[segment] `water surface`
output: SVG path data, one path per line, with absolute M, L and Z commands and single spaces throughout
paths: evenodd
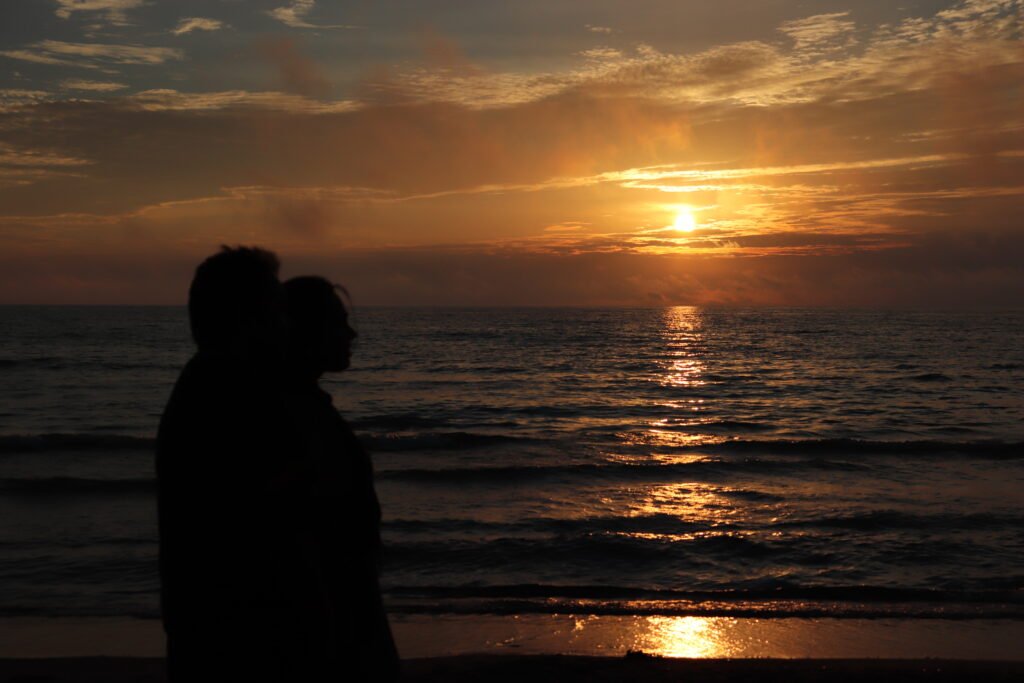
M 324 382 L 375 456 L 387 549 L 384 583 L 394 614 L 621 615 L 648 618 L 784 617 L 1021 619 L 1024 615 L 1024 524 L 1020 493 L 1024 478 L 1024 313 L 875 312 L 842 310 L 716 310 L 663 309 L 357 309 L 358 340 L 352 370 Z M 152 451 L 156 423 L 178 370 L 191 354 L 183 308 L 8 307 L 0 309 L 0 548 L 1 614 L 39 617 L 157 615 Z

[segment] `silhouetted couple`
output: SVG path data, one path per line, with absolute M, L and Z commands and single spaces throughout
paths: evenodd
M 162 614 L 167 640 L 169 677 L 173 681 L 388 681 L 397 678 L 398 658 L 380 595 L 377 570 L 380 510 L 373 485 L 370 459 L 317 381 L 323 373 L 347 369 L 354 332 L 336 287 L 321 277 L 303 277 L 280 283 L 278 259 L 270 252 L 253 248 L 225 248 L 198 266 L 189 292 L 189 318 L 198 350 L 181 373 L 161 420 L 157 446 Z

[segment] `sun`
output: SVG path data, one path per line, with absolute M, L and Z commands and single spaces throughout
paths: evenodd
M 676 218 L 672 227 L 676 230 L 682 232 L 692 232 L 696 227 L 696 220 L 690 207 L 684 206 L 679 209 Z

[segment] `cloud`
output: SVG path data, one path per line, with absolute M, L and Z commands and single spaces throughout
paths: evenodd
M 226 188 L 260 186 L 298 189 L 366 187 L 391 194 L 370 200 L 320 194 L 315 201 L 405 204 L 446 208 L 423 228 L 441 240 L 467 234 L 479 216 L 498 209 L 508 231 L 539 232 L 566 219 L 553 208 L 572 195 L 574 219 L 595 224 L 594 232 L 669 224 L 656 206 L 678 201 L 681 191 L 694 207 L 716 206 L 700 213 L 712 225 L 738 235 L 774 230 L 877 230 L 889 226 L 921 228 L 918 216 L 944 222 L 959 194 L 994 207 L 998 198 L 984 193 L 1019 186 L 1020 158 L 1003 154 L 1024 148 L 1024 116 L 1013 106 L 1024 69 L 980 66 L 961 80 L 984 88 L 966 99 L 958 80 L 946 88 L 883 93 L 877 100 L 790 104 L 782 107 L 686 106 L 584 87 L 540 100 L 489 108 L 425 102 L 383 106 L 354 101 L 323 101 L 292 93 L 233 91 L 187 93 L 166 89 L 146 91 L 105 103 L 47 103 L 0 119 L 0 137 L 13 144 L 46 131 L 45 142 L 75 157 L 96 160 L 87 172 L 104 186 L 126 188 L 111 197 L 90 193 L 75 179 L 24 189 L 0 200 L 13 213 L 72 210 L 130 211 L 161 202 L 223 197 Z M 384 216 L 413 216 L 414 210 L 380 209 L 365 222 L 409 237 L 416 229 Z M 550 198 L 529 200 L 537 215 L 520 214 L 514 195 L 547 192 Z M 131 157 L 108 137 L 112 128 L 137 141 Z M 597 209 L 616 214 L 614 221 L 598 218 Z M 550 215 L 539 211 L 551 201 Z
M 850 11 L 816 15 L 801 19 L 785 22 L 778 28 L 781 32 L 787 35 L 794 41 L 796 49 L 801 50 L 812 46 L 819 47 L 824 43 L 833 42 L 837 38 L 848 34 L 854 30 L 855 24 L 852 20 L 848 19 Z
M 303 200 L 280 197 L 272 200 L 268 204 L 268 211 L 272 228 L 276 230 L 282 230 L 294 236 L 309 239 L 318 239 L 324 237 L 332 223 L 332 219 L 328 204 L 313 200 Z
M 128 86 L 122 83 L 96 81 L 77 79 L 67 79 L 60 82 L 61 89 L 70 90 L 75 90 L 97 92 L 111 92 L 127 88 Z
M 127 25 L 126 11 L 143 5 L 145 0 L 57 0 L 56 16 L 65 19 L 70 19 L 75 12 L 82 12 L 99 13 L 103 14 L 108 22 L 115 25 Z
M 951 10 L 924 17 L 912 17 L 859 32 L 848 11 L 818 15 L 784 23 L 780 28 L 790 40 L 774 42 L 765 40 L 719 45 L 694 53 L 672 53 L 640 43 L 631 49 L 600 47 L 578 53 L 584 62 L 572 68 L 542 73 L 509 71 L 456 74 L 429 64 L 395 68 L 378 87 L 396 99 L 455 102 L 478 107 L 505 106 L 543 98 L 572 89 L 602 90 L 610 94 L 648 97 L 670 102 L 770 106 L 830 100 L 870 99 L 894 92 L 930 88 L 954 74 L 1021 62 L 1020 40 L 1024 34 L 1024 17 L 1020 0 L 964 0 Z
M 680 112 L 643 102 L 569 95 L 508 110 L 477 110 L 447 105 L 365 106 L 333 102 L 321 104 L 293 94 L 234 91 L 201 94 L 152 89 L 106 102 L 52 102 L 29 110 L 7 113 L 0 123 L 0 140 L 14 143 L 41 138 L 78 156 L 97 160 L 90 174 L 105 187 L 121 187 L 117 193 L 90 193 L 83 184 L 78 188 L 43 186 L 0 199 L 9 214 L 132 210 L 157 202 L 217 196 L 226 187 L 281 184 L 292 187 L 363 186 L 410 196 L 473 190 L 490 184 L 497 193 L 512 185 L 591 175 L 604 167 L 631 168 L 652 152 L 664 153 L 686 146 L 688 128 Z M 117 141 L 132 138 L 130 149 Z
M 89 160 L 74 157 L 50 150 L 31 149 L 0 143 L 0 187 L 18 187 L 27 185 L 57 176 L 81 176 L 74 169 L 90 164 Z
M 266 39 L 257 45 L 258 54 L 277 69 L 282 88 L 286 92 L 311 97 L 323 97 L 330 92 L 331 86 L 317 65 L 297 48 L 294 41 L 289 38 Z
M 98 68 L 95 64 L 85 63 L 79 63 L 73 60 L 61 57 L 58 57 L 43 50 L 24 49 L 20 50 L 0 50 L 0 56 L 4 56 L 9 58 L 41 64 L 69 66 L 79 66 L 83 68 Z
M 559 223 L 547 226 L 543 228 L 544 232 L 568 232 L 577 231 L 587 227 L 590 223 L 578 221 L 564 221 Z
M 468 59 L 456 42 L 442 35 L 435 30 L 429 27 L 420 32 L 420 42 L 422 52 L 425 62 L 434 68 L 455 76 L 472 77 L 483 76 L 487 73 Z
M 7 166 L 29 167 L 48 166 L 78 166 L 90 163 L 86 160 L 67 156 L 57 153 L 41 151 L 31 151 L 21 150 L 6 144 L 0 144 L 0 165 Z
M 327 28 L 350 29 L 359 27 L 343 24 L 314 24 L 307 21 L 305 17 L 312 12 L 315 6 L 315 0 L 293 0 L 290 4 L 270 10 L 266 13 L 275 19 L 292 28 Z
M 753 178 L 767 181 L 780 176 L 810 174 L 818 175 L 846 171 L 859 171 L 906 166 L 922 167 L 926 165 L 943 164 L 962 161 L 965 156 L 958 154 L 939 154 L 906 158 L 878 159 L 855 161 L 839 161 L 817 164 L 801 164 L 773 167 L 750 167 L 707 169 L 696 169 L 682 168 L 665 165 L 648 168 L 631 169 L 620 172 L 604 174 L 602 178 L 608 181 L 620 182 L 627 187 L 656 189 L 666 192 L 675 192 L 686 186 L 674 184 L 671 180 L 698 184 L 702 189 L 725 187 L 707 183 Z
M 580 52 L 587 64 L 575 70 L 558 73 L 493 73 L 478 69 L 473 73 L 454 74 L 447 70 L 428 67 L 411 68 L 390 76 L 386 86 L 392 93 L 400 93 L 405 99 L 453 102 L 478 107 L 506 106 L 540 99 L 575 89 L 604 92 L 610 95 L 647 97 L 676 102 L 700 100 L 720 100 L 734 96 L 733 90 L 752 79 L 769 77 L 779 60 L 777 48 L 762 42 L 753 41 L 718 47 L 690 55 L 665 54 L 643 44 L 629 55 L 612 48 L 597 48 Z
M 586 23 L 585 28 L 589 31 L 595 33 L 604 34 L 606 35 L 615 32 L 612 28 L 603 26 L 587 24 Z
M 86 43 L 73 43 L 51 40 L 45 40 L 32 44 L 25 49 L 0 51 L 0 55 L 31 62 L 54 65 L 71 66 L 96 69 L 103 64 L 128 64 L 159 65 L 171 60 L 179 60 L 183 58 L 183 51 L 173 48 L 148 46 Z
M 273 91 L 253 92 L 242 90 L 219 91 L 196 93 L 188 93 L 170 89 L 152 89 L 135 93 L 129 98 L 130 103 L 148 111 L 169 111 L 192 112 L 213 111 L 229 109 L 259 109 L 284 113 L 300 113 L 317 114 L 336 113 L 355 110 L 359 106 L 356 102 L 345 100 L 326 102 L 311 99 L 298 94 Z
M 298 28 L 312 28 L 316 26 L 307 22 L 304 17 L 312 10 L 315 4 L 315 0 L 294 0 L 291 4 L 268 11 L 268 14 L 288 26 Z
M 22 107 L 26 105 L 38 103 L 52 99 L 52 95 L 48 91 L 20 89 L 0 89 L 0 113 L 9 109 Z
M 176 35 L 183 35 L 197 30 L 202 31 L 214 31 L 222 29 L 226 26 L 222 21 L 214 19 L 195 17 L 185 18 L 180 20 L 177 27 L 170 32 Z
M 582 51 L 578 54 L 590 60 L 605 60 L 618 59 L 623 57 L 623 53 L 618 49 L 607 47 L 599 47 Z

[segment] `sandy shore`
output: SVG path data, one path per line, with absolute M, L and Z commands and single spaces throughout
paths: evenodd
M 474 683 L 479 681 L 540 683 L 549 681 L 558 683 L 618 681 L 658 682 L 698 680 L 704 683 L 723 683 L 733 681 L 828 681 L 832 682 L 874 680 L 924 681 L 1024 681 L 1024 662 L 959 661 L 955 660 L 811 659 L 676 659 L 641 656 L 612 657 L 483 655 L 468 655 L 410 660 L 404 663 L 404 681 Z M 164 680 L 162 658 L 98 658 L 0 659 L 0 683 L 158 683 Z
M 392 626 L 402 656 L 408 660 L 483 654 L 517 656 L 550 655 L 617 657 L 632 651 L 673 658 L 710 659 L 844 659 L 939 659 L 981 661 L 1024 660 L 1024 620 L 866 619 L 748 619 L 687 617 L 555 615 L 399 615 L 392 616 Z M 0 619 L 0 658 L 55 658 L 72 657 L 155 658 L 164 656 L 165 640 L 160 620 L 120 618 L 51 618 L 19 617 Z

